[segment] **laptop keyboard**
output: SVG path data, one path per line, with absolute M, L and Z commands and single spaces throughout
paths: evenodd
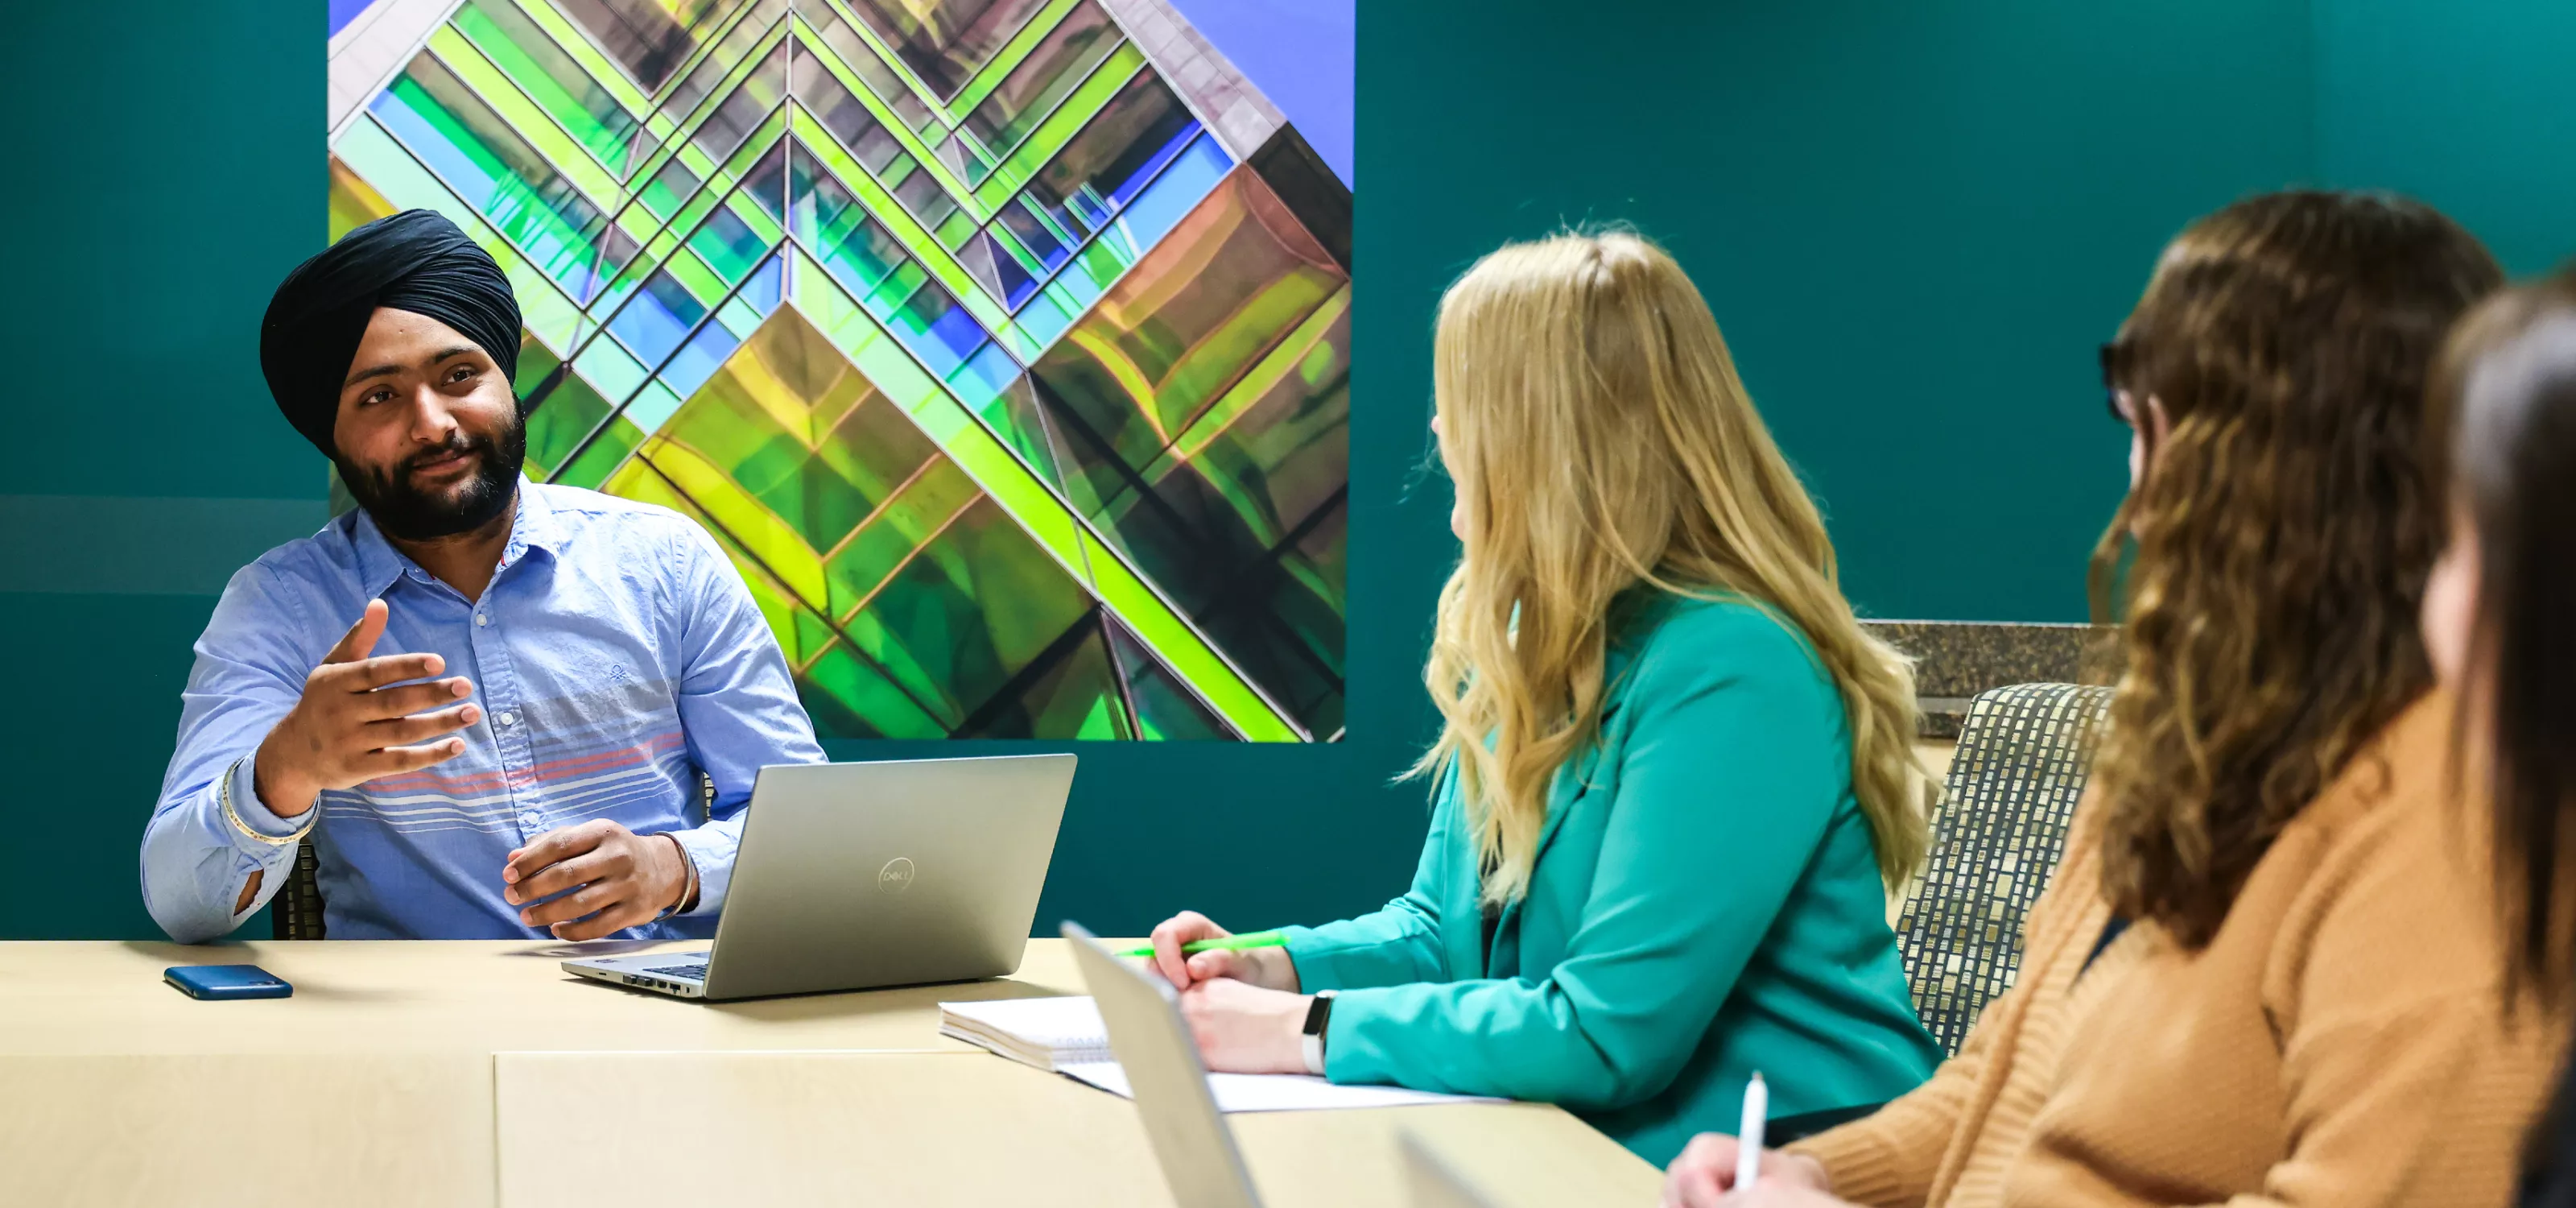
M 707 976 L 708 964 L 696 963 L 655 967 L 645 971 L 675 978 L 683 978 L 703 981 Z

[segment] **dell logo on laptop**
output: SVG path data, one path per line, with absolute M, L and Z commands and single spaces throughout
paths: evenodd
M 877 877 L 877 885 L 882 893 L 901 893 L 909 888 L 915 877 L 915 866 L 909 858 L 898 856 L 882 867 Z

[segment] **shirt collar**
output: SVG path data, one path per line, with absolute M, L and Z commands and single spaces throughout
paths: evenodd
M 547 489 L 522 476 L 518 486 L 518 511 L 502 561 L 502 569 L 517 564 L 531 551 L 543 551 L 550 557 L 557 556 L 563 539 L 563 528 L 557 512 L 547 497 Z
M 351 538 L 362 588 L 370 599 L 384 594 L 397 579 L 408 573 L 426 583 L 434 580 L 390 543 L 363 507 L 356 509 Z M 563 537 L 562 526 L 543 489 L 522 476 L 518 484 L 517 513 L 496 574 L 521 561 L 530 551 L 541 550 L 556 557 Z

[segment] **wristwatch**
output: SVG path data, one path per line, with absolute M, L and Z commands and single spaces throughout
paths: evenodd
M 1301 1038 L 1304 1063 L 1308 1073 L 1321 1076 L 1325 1071 L 1324 1048 L 1327 1027 L 1336 991 L 1322 990 L 1312 996 L 1308 1013 L 1301 1030 Z

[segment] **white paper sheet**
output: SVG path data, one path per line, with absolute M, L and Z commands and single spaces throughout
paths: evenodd
M 1463 1096 L 1376 1085 L 1336 1085 L 1320 1077 L 1301 1075 L 1258 1075 L 1219 1073 L 1208 1075 L 1209 1086 L 1220 1113 L 1378 1108 L 1449 1103 L 1503 1102 L 1492 1098 Z M 1123 1069 L 1114 1062 L 1065 1064 L 1058 1072 L 1131 1100 L 1133 1095 Z

